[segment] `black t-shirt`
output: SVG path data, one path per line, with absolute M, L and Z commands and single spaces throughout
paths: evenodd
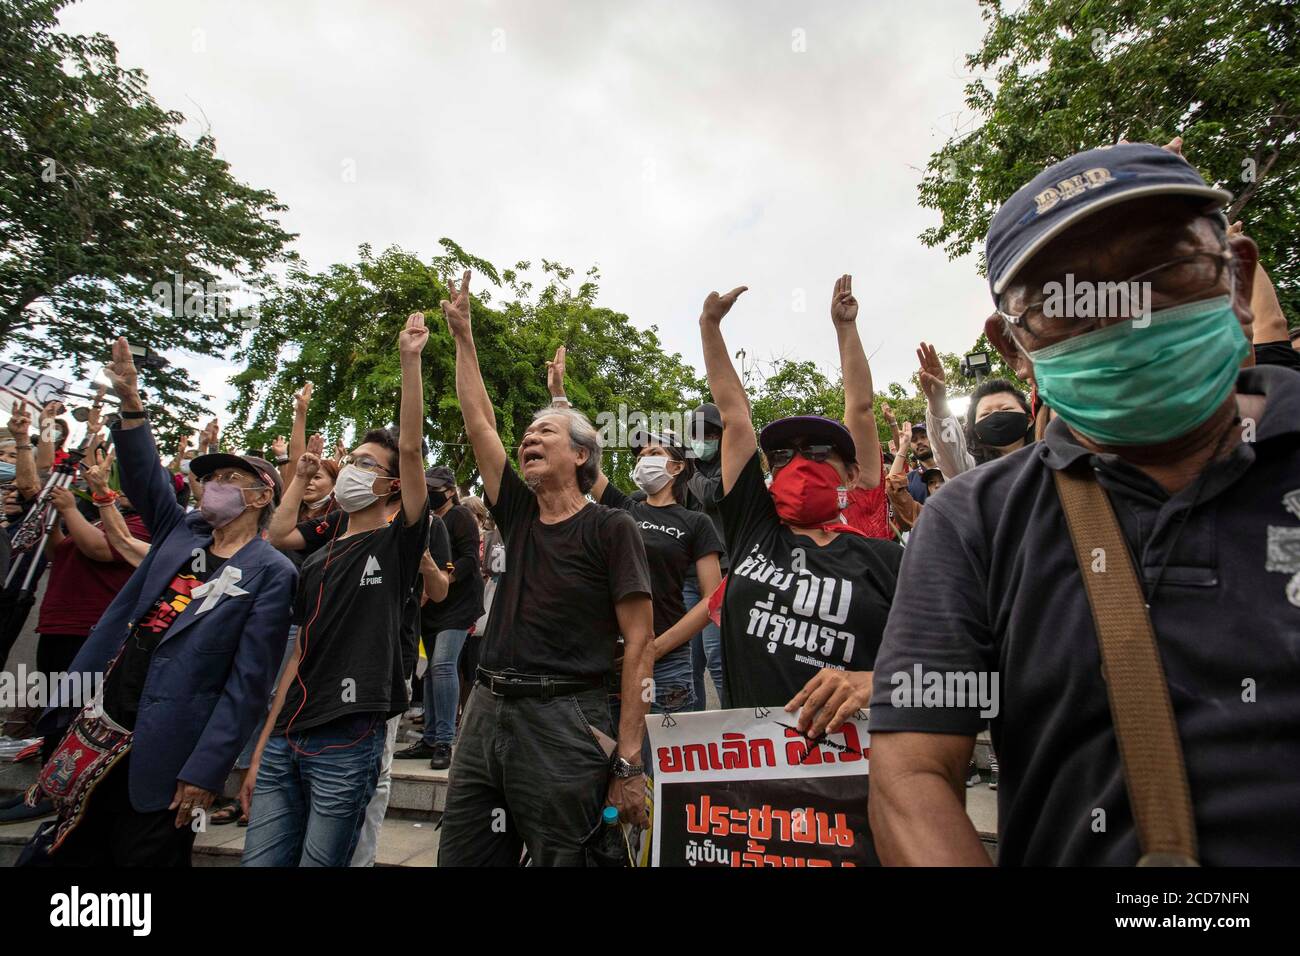
M 615 603 L 633 594 L 652 594 L 644 546 L 634 520 L 626 512 L 591 503 L 566 520 L 550 525 L 541 522 L 536 498 L 508 463 L 503 472 L 497 502 L 488 505 L 506 544 L 508 573 L 500 579 L 485 637 L 480 665 L 487 669 L 590 679 L 601 678 L 611 672 L 619 630 Z
M 105 679 L 103 690 L 103 708 L 105 713 L 124 728 L 133 729 L 152 653 L 167 631 L 190 603 L 192 591 L 215 575 L 227 559 L 215 556 L 209 547 L 179 570 L 154 606 L 138 623 L 127 638 L 119 655 Z
M 402 649 L 403 669 L 408 679 L 414 674 L 418 661 L 420 632 L 419 625 L 424 581 L 417 575 L 410 596 L 402 609 Z M 297 527 L 306 542 L 303 550 L 292 553 L 299 555 L 302 561 L 328 543 L 337 534 L 345 534 L 347 527 L 347 513 L 338 508 L 329 513 L 301 523 Z M 430 512 L 428 550 L 440 568 L 451 560 L 447 530 L 441 519 Z
M 1295 349 L 1289 340 L 1283 340 L 1276 342 L 1254 344 L 1254 352 L 1257 366 L 1268 365 L 1276 365 L 1300 371 L 1300 352 Z
M 998 857 L 1001 865 L 1132 866 L 1139 855 L 1089 602 L 1053 477 L 1057 468 L 1090 466 L 1109 497 L 1145 588 L 1159 583 L 1149 606 L 1186 765 L 1201 862 L 1207 865 L 1300 865 L 1300 521 L 1300 375 L 1263 365 L 1239 372 L 1237 390 L 1267 397 L 1252 441 L 1234 443 L 1228 456 L 1208 467 L 1201 482 L 1170 495 L 1142 471 L 1113 455 L 1094 455 L 1077 442 L 1059 418 L 1049 425 L 1044 440 L 949 480 L 927 504 L 906 549 L 898 593 L 877 662 L 870 716 L 871 730 L 974 735 L 988 723 L 1000 764 Z M 969 675 L 982 682 L 994 709 L 955 696 L 915 705 L 917 675 Z M 1105 810 L 1105 831 L 1095 828 L 1098 810 Z
M 825 547 L 789 529 L 778 516 L 755 453 L 720 504 L 732 563 L 722 608 L 721 629 L 725 678 L 733 707 L 783 706 L 824 667 L 853 671 L 872 671 L 894 593 L 903 549 L 891 542 L 848 533 L 836 534 Z
M 721 482 L 721 455 L 715 455 L 712 459 L 706 460 L 697 458 L 694 463 L 694 472 L 687 484 L 687 508 L 707 515 L 713 524 L 717 540 L 721 543 L 725 536 L 719 505 L 722 497 Z M 729 569 L 728 557 L 724 551 L 720 556 L 720 567 L 724 573 Z
M 651 578 L 655 634 L 662 634 L 686 613 L 682 592 L 686 571 L 694 567 L 696 561 L 709 553 L 721 553 L 722 547 L 711 521 L 704 513 L 690 510 L 675 503 L 665 507 L 654 506 L 645 501 L 636 501 L 609 483 L 599 502 L 603 505 L 628 511 L 637 523 L 645 549 Z M 683 651 L 689 657 L 690 647 L 688 642 L 672 652 L 670 657 Z
M 408 527 L 401 508 L 384 527 L 346 537 L 337 537 L 311 554 L 303 564 L 294 612 L 301 655 L 299 679 L 291 683 L 274 732 L 314 728 L 350 713 L 377 712 L 389 718 L 407 708 L 406 678 L 413 668 L 415 617 L 420 558 L 429 544 L 427 505 L 423 518 Z
M 439 564 L 445 569 L 447 562 L 454 565 L 456 579 L 451 584 L 446 598 L 441 602 L 431 602 L 422 608 L 422 631 L 430 641 L 442 630 L 455 629 L 469 629 L 483 612 L 483 582 L 479 567 L 479 530 L 477 521 L 466 507 L 457 503 L 442 516 L 450 542 L 451 557 Z

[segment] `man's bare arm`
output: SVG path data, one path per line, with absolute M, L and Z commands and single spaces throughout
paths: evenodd
M 965 786 L 962 778 L 974 746 L 973 736 L 920 733 L 871 732 L 869 819 L 878 855 L 886 866 L 988 866 L 992 864 L 965 809 Z

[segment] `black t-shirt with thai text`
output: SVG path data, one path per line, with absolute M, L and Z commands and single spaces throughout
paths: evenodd
M 513 669 L 521 673 L 596 679 L 611 673 L 619 631 L 615 604 L 630 595 L 652 593 L 645 551 L 637 526 L 628 512 L 589 503 L 572 516 L 553 525 L 541 522 L 536 497 L 507 462 L 496 501 L 488 505 L 505 542 L 508 573 L 501 577 L 484 641 L 480 665 L 489 670 Z
M 300 652 L 299 679 L 291 683 L 274 732 L 308 730 L 350 713 L 379 713 L 388 718 L 405 710 L 408 699 L 406 683 L 414 651 L 413 635 L 420 559 L 429 544 L 429 512 L 427 506 L 421 519 L 408 526 L 401 508 L 383 527 L 345 537 L 336 537 L 312 553 L 303 564 L 294 611 Z
M 783 706 L 824 667 L 855 671 L 872 671 L 895 591 L 903 550 L 891 541 L 837 533 L 825 547 L 792 530 L 779 519 L 755 452 L 720 505 L 731 563 L 722 609 L 721 627 L 724 673 L 733 707 Z
M 105 679 L 103 690 L 103 708 L 105 713 L 124 728 L 133 730 L 152 653 L 168 630 L 190 603 L 193 590 L 216 574 L 227 559 L 215 556 L 209 546 L 180 569 L 154 606 L 133 628 Z

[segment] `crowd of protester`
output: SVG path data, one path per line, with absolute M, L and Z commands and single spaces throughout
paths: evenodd
M 903 423 L 877 403 L 851 275 L 836 280 L 828 308 L 844 381 L 844 418 L 792 415 L 757 429 L 723 326 L 747 287 L 707 295 L 698 321 L 711 400 L 692 411 L 681 434 L 643 430 L 629 437 L 632 488 L 611 482 L 589 413 L 565 397 L 566 349 L 540 367 L 552 397 L 508 451 L 478 365 L 467 271 L 440 305 L 456 349 L 456 390 L 482 493 L 471 497 L 448 466 L 428 467 L 421 357 L 429 338 L 423 313 L 410 316 L 395 345 L 402 374 L 397 426 L 375 422 L 350 449 L 307 433 L 312 383 L 295 393 L 292 430 L 262 453 L 225 450 L 217 421 L 164 455 L 151 429 L 127 337 L 117 339 L 103 389 L 85 410 L 86 439 L 70 449 L 66 405 L 13 403 L 0 451 L 5 534 L 0 535 L 0 656 L 8 654 L 33 609 L 41 674 L 103 675 L 93 702 L 54 698 L 34 722 L 42 770 L 37 784 L 0 807 L 0 824 L 46 819 L 22 854 L 25 865 L 189 865 L 198 813 L 212 825 L 245 826 L 244 866 L 372 866 L 398 759 L 448 772 L 439 865 L 583 865 L 609 806 L 627 823 L 645 825 L 646 715 L 720 708 L 786 709 L 814 740 L 870 712 L 870 818 L 876 855 L 886 864 L 984 864 L 990 860 L 965 810 L 964 789 L 984 782 L 973 758 L 977 735 L 990 731 L 988 786 L 999 791 L 998 858 L 1002 864 L 1128 864 L 1174 851 L 1148 845 L 1134 769 L 1105 667 L 1105 634 L 1076 515 L 1063 505 L 1067 478 L 1099 491 L 1126 547 L 1101 562 L 1132 569 L 1137 588 L 1125 619 L 1144 618 L 1157 641 L 1155 698 L 1168 699 L 1195 838 L 1177 853 L 1218 864 L 1300 863 L 1300 350 L 1250 238 L 1222 215 L 1230 195 L 1206 184 L 1174 143 L 1087 150 L 1046 169 L 1009 199 L 992 222 L 985 249 L 994 308 L 983 329 L 1016 377 L 979 380 L 962 416 L 950 408 L 948 375 L 932 343 L 916 348 L 925 420 Z M 972 700 L 900 707 L 888 674 L 921 672 L 999 674 L 1001 698 L 991 718 Z M 1097 283 L 1144 283 L 1151 296 L 1146 313 L 1061 315 L 1043 291 L 1066 275 Z M 1093 839 L 1096 807 L 1110 808 L 1106 839 Z M 420 729 L 398 748 L 404 718 Z M 797 616 L 769 615 L 775 596 Z

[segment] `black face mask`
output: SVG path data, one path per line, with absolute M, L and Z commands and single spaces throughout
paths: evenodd
M 430 491 L 430 503 L 435 510 L 440 509 L 446 503 L 449 498 L 449 494 L 444 491 Z
M 1019 411 L 1000 411 L 992 413 L 975 423 L 973 431 L 976 437 L 983 444 L 994 447 L 1004 447 L 1026 437 L 1029 425 L 1029 418 L 1026 413 Z

